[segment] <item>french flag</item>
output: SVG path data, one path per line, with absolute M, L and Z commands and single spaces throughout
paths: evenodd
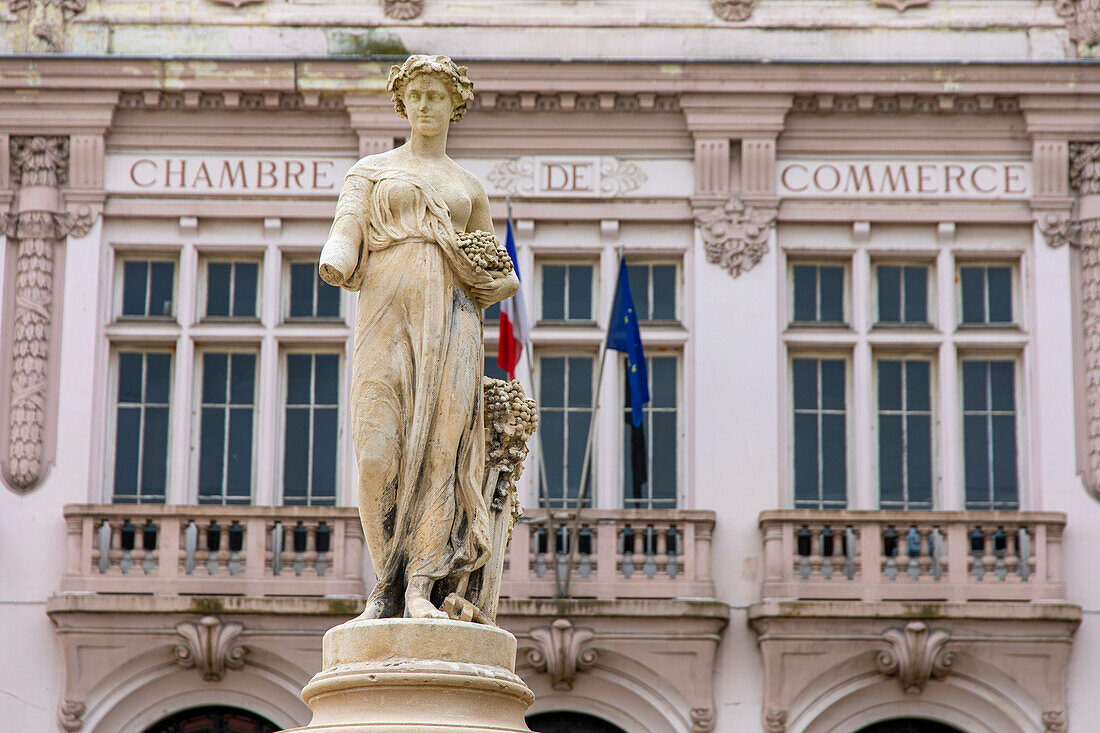
M 515 273 L 520 280 L 520 287 L 515 295 L 500 303 L 499 338 L 497 358 L 497 365 L 508 374 L 510 380 L 515 379 L 515 370 L 521 356 L 524 345 L 529 342 L 529 329 L 523 288 L 519 270 L 513 234 L 511 218 L 507 219 L 506 240 L 506 249 L 512 261 Z

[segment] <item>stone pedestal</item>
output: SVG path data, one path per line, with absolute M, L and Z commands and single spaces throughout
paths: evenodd
M 514 673 L 516 640 L 510 633 L 496 627 L 459 621 L 427 619 L 383 619 L 348 622 L 328 630 L 323 639 L 323 669 L 303 688 L 302 697 L 314 712 L 310 725 L 294 730 L 304 733 L 460 733 L 529 732 L 523 717 L 534 695 Z

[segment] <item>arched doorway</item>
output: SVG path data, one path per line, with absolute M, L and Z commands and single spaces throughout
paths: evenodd
M 962 733 L 957 729 L 947 725 L 932 721 L 912 718 L 897 719 L 882 721 L 860 729 L 857 733 Z
M 548 712 L 528 716 L 526 720 L 528 727 L 535 733 L 625 733 L 621 728 L 597 717 L 575 712 Z
M 224 706 L 205 706 L 182 711 L 159 721 L 146 729 L 143 733 L 275 733 L 281 729 L 269 720 L 259 715 L 243 709 Z

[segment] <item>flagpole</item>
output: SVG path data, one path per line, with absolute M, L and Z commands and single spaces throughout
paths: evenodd
M 582 507 L 587 494 L 591 458 L 596 432 L 596 420 L 598 413 L 602 384 L 611 329 L 611 310 L 608 314 L 608 324 L 600 351 L 596 391 L 590 415 L 589 431 L 582 466 L 581 482 L 579 488 L 574 519 L 573 531 L 569 536 L 569 555 L 565 573 L 563 597 L 568 597 L 572 569 L 575 559 L 580 536 Z M 616 285 L 612 301 L 613 305 L 618 294 L 619 276 L 624 256 L 625 245 L 620 244 L 618 248 L 618 257 L 614 274 Z M 566 484 L 565 490 L 566 500 L 568 487 Z
M 553 546 L 553 539 L 555 535 L 553 510 L 548 495 L 548 486 L 544 452 L 541 437 L 542 433 L 541 426 L 536 426 L 536 433 L 539 476 L 539 490 L 540 500 L 546 508 L 547 538 L 547 546 L 548 552 Z M 532 344 L 528 342 L 526 358 L 532 394 L 536 402 L 536 408 L 540 404 L 533 366 Z M 556 597 L 564 597 L 563 583 L 558 565 L 552 558 L 555 576 L 555 589 Z M 512 217 L 512 208 L 510 196 L 506 196 L 507 218 L 507 226 L 511 227 Z M 527 563 L 527 558 L 516 558 L 522 562 Z M 518 262 L 516 268 L 518 272 Z M 536 554 L 538 549 L 536 544 Z

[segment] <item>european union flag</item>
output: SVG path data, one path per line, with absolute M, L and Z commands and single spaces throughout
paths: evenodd
M 631 408 L 632 425 L 641 428 L 643 420 L 643 405 L 650 401 L 646 363 L 635 309 L 630 290 L 626 263 L 621 261 L 608 336 L 608 349 L 620 351 L 626 354 L 629 392 Z

